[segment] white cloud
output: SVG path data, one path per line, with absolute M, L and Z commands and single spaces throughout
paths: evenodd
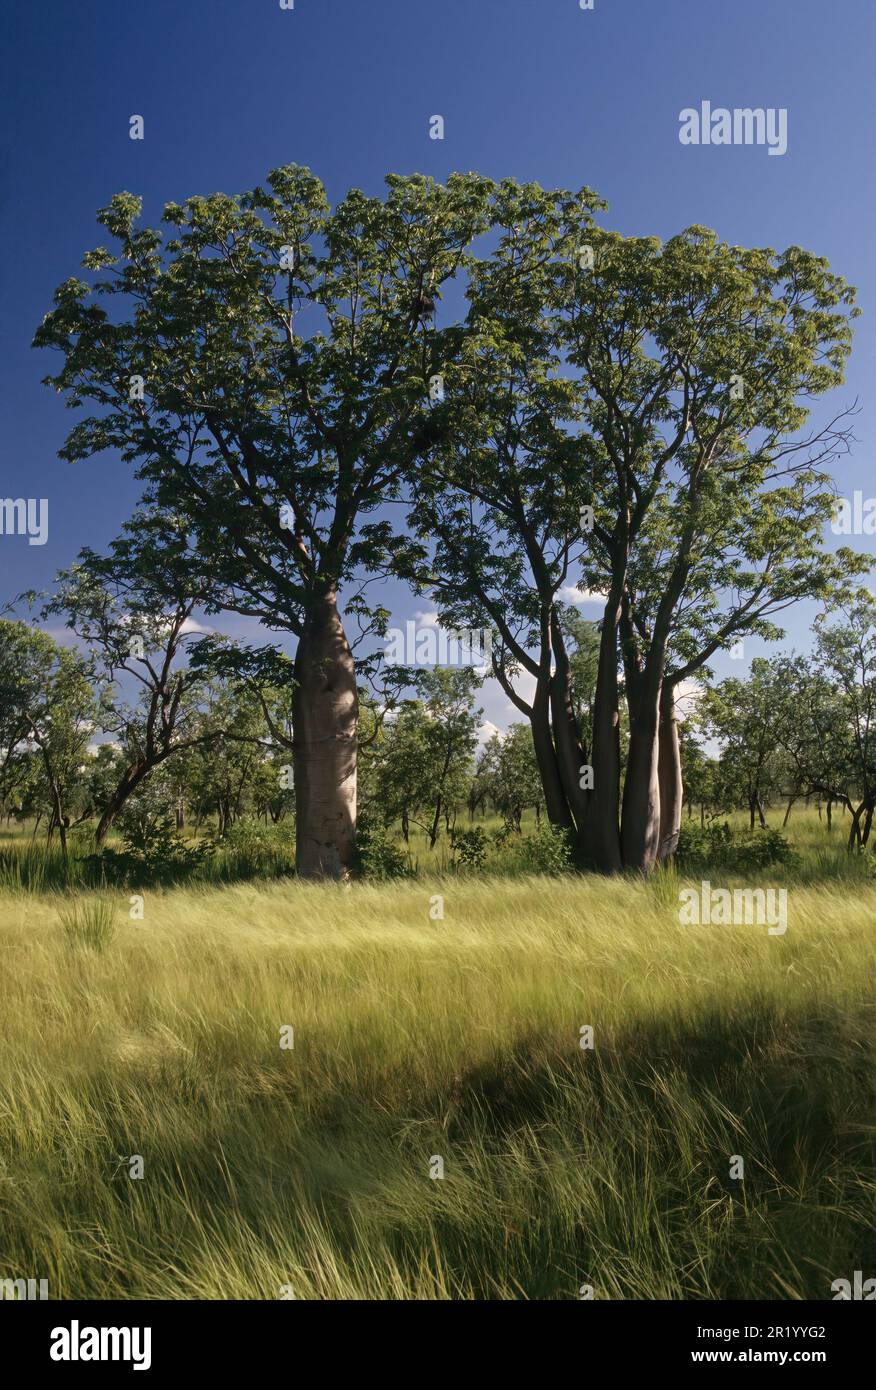
M 586 589 L 581 589 L 573 585 L 566 585 L 559 590 L 558 597 L 568 603 L 579 605 L 588 604 L 595 604 L 604 605 L 606 596 L 598 591 Z

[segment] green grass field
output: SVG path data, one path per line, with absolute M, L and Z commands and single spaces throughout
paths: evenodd
M 830 842 L 814 815 L 799 816 L 789 826 L 804 854 L 783 937 L 756 926 L 680 927 L 676 884 L 569 878 L 480 879 L 437 875 L 399 884 L 320 887 L 285 881 L 145 891 L 143 921 L 130 921 L 125 891 L 108 899 L 116 931 L 100 950 L 83 944 L 80 927 L 102 920 L 86 908 L 107 897 L 4 890 L 0 896 L 0 1278 L 48 1278 L 51 1298 L 578 1298 L 584 1284 L 599 1298 L 831 1298 L 831 1280 L 876 1266 L 876 1127 L 874 1110 L 876 883 L 843 857 L 841 825 Z M 444 920 L 429 917 L 433 895 L 444 895 Z M 744 1157 L 744 1181 L 729 1177 L 733 1155 Z M 593 1050 L 579 1047 L 581 1026 L 593 1027 Z M 294 1049 L 279 1047 L 282 1027 L 294 1028 Z M 131 1177 L 131 1156 L 143 1157 L 143 1178 Z

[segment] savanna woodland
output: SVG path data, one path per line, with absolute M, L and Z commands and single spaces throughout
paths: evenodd
M 66 1297 L 362 1297 L 829 1298 L 832 1280 L 874 1261 L 873 910 L 876 903 L 876 602 L 866 585 L 872 557 L 827 542 L 856 405 L 840 397 L 857 312 L 853 288 L 814 251 L 732 246 L 701 225 L 664 240 L 609 231 L 599 195 L 479 176 L 389 176 L 380 198 L 353 189 L 333 206 L 313 172 L 290 164 L 250 191 L 167 204 L 161 226 L 143 225 L 138 198 L 121 192 L 98 215 L 101 242 L 59 288 L 34 337 L 52 388 L 74 413 L 60 458 L 78 466 L 107 451 L 137 478 L 140 502 L 105 553 L 82 549 L 46 591 L 11 594 L 0 627 L 0 1068 L 0 1271 L 40 1269 Z M 480 634 L 482 664 L 390 657 L 390 583 L 429 603 L 440 634 Z M 748 903 L 785 893 L 784 925 L 684 920 L 679 901 L 714 885 Z M 805 652 L 781 646 L 783 613 L 807 599 L 819 612 Z M 709 663 L 753 638 L 769 644 L 738 676 L 716 679 Z M 484 683 L 497 682 L 514 712 L 506 730 L 483 724 Z M 222 636 L 226 614 L 244 616 L 260 641 Z

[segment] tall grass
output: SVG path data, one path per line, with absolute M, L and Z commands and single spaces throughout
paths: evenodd
M 549 878 L 479 880 L 448 876 L 381 886 L 319 887 L 287 882 L 145 892 L 143 922 L 129 921 L 122 893 L 117 936 L 103 953 L 69 951 L 52 897 L 0 896 L 0 1277 L 48 1277 L 51 1295 L 91 1298 L 300 1298 L 575 1298 L 586 1283 L 599 1298 L 829 1298 L 831 1280 L 876 1265 L 876 1131 L 873 1095 L 876 886 L 829 884 L 791 889 L 787 935 L 773 938 L 759 927 L 681 927 L 669 892 L 636 882 Z M 745 1181 L 730 1178 L 732 1155 L 745 1158 Z M 444 1179 L 429 1178 L 432 1156 L 444 1158 Z M 281 1028 L 294 1027 L 294 1049 L 280 1048 Z M 579 1047 L 584 1024 L 593 1027 L 593 1050 Z M 144 1159 L 143 1179 L 130 1177 L 131 1156 Z M 444 919 L 429 916 L 436 896 L 443 897 Z
M 117 905 L 111 898 L 104 896 L 95 896 L 89 899 L 76 900 L 60 911 L 59 918 L 69 946 L 74 949 L 79 947 L 101 952 L 109 946 L 115 933 Z

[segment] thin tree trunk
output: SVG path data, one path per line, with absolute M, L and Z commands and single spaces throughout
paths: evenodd
M 594 788 L 591 797 L 591 813 L 586 830 L 586 848 L 596 868 L 606 873 L 620 872 L 622 866 L 619 821 L 620 795 L 620 736 L 617 635 L 623 580 L 622 576 L 614 581 L 605 607 L 601 633 L 597 680 L 594 700 L 592 761 L 594 780 Z
M 659 826 L 658 862 L 663 862 L 675 854 L 680 832 L 683 801 L 683 785 L 678 726 L 675 711 L 675 692 L 673 686 L 664 683 L 661 693 L 658 745 Z
M 582 768 L 588 763 L 573 702 L 571 667 L 556 612 L 552 610 L 550 618 L 550 637 L 555 659 L 555 669 L 551 677 L 549 687 L 552 730 L 558 770 L 566 802 L 578 834 L 579 845 L 586 849 L 589 815 L 593 792 L 581 786 Z
M 150 767 L 144 764 L 139 764 L 127 772 L 120 781 L 100 817 L 95 833 L 95 846 L 98 851 L 102 848 L 113 824 L 131 795 L 147 776 Z
M 850 828 L 847 847 L 850 852 L 856 845 L 860 846 L 861 842 L 861 838 L 860 819 L 864 809 L 863 805 L 857 809 L 851 812 L 852 816 L 852 822 Z
M 434 815 L 431 827 L 429 833 L 429 848 L 433 850 L 437 840 L 442 804 L 442 798 L 439 796 L 436 803 Z
M 571 812 L 564 791 L 556 751 L 552 737 L 548 712 L 548 694 L 546 683 L 543 689 L 537 689 L 530 717 L 530 724 L 535 755 L 544 794 L 548 817 L 552 824 L 561 828 L 572 828 L 574 824 Z

